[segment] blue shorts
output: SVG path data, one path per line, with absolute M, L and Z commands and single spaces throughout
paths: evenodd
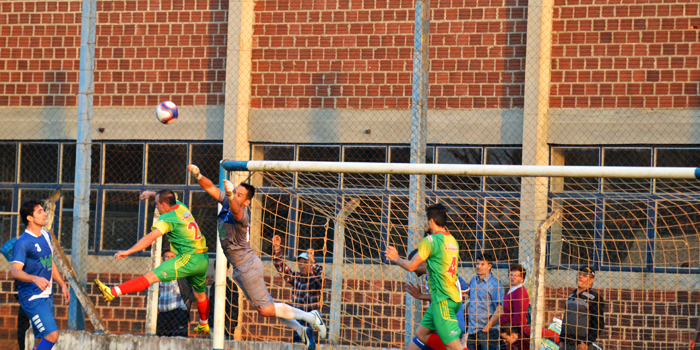
M 53 313 L 54 304 L 52 296 L 45 298 L 40 298 L 29 301 L 20 301 L 20 305 L 30 320 L 35 338 L 42 338 L 51 333 L 58 330 Z

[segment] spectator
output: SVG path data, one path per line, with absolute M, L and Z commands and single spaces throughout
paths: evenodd
M 174 336 L 187 337 L 190 318 L 190 309 L 191 303 L 196 301 L 192 288 L 185 277 L 168 282 L 160 282 L 159 287 L 158 310 L 156 336 Z M 164 262 L 176 256 L 174 252 L 166 250 L 162 257 Z
M 469 285 L 469 297 L 470 299 L 468 311 L 467 349 L 471 350 L 499 350 L 501 343 L 498 323 L 503 310 L 503 288 L 500 282 L 491 273 L 491 271 L 494 259 L 490 253 L 486 253 L 477 255 L 476 272 L 477 276 L 471 277 Z
M 512 264 L 509 269 L 510 288 L 504 297 L 503 308 L 503 314 L 500 320 L 500 325 L 503 326 L 519 327 L 525 333 L 529 334 L 530 328 L 527 321 L 527 317 L 529 306 L 529 295 L 527 291 L 523 286 L 526 275 L 526 270 L 519 264 Z
M 583 266 L 579 270 L 577 281 L 577 288 L 570 294 L 566 303 L 566 310 L 563 319 L 559 345 L 561 350 L 586 350 L 590 347 L 591 343 L 596 341 L 601 331 L 605 328 L 604 315 L 605 302 L 592 287 L 595 276 L 595 270 L 588 266 Z
M 305 252 L 300 253 L 297 258 L 298 272 L 293 271 L 287 266 L 282 258 L 283 254 L 281 247 L 281 239 L 277 234 L 273 238 L 273 261 L 277 270 L 283 277 L 286 282 L 293 288 L 292 295 L 292 303 L 294 307 L 307 312 L 314 310 L 320 310 L 321 293 L 323 286 L 323 267 L 315 264 L 314 253 L 314 249 L 309 249 Z M 303 342 L 301 338 L 294 332 L 293 339 L 294 344 Z M 318 345 L 318 332 L 314 330 L 312 335 Z M 305 327 L 309 326 L 306 322 L 298 321 Z
M 231 270 L 231 266 L 229 264 L 227 268 L 226 289 L 225 299 L 226 301 L 224 309 L 225 313 L 225 319 L 224 326 L 226 330 L 224 334 L 226 340 L 230 340 L 234 338 L 235 329 L 237 325 L 239 308 L 238 307 L 239 294 L 238 287 L 232 279 L 230 274 Z M 214 320 L 214 313 L 215 289 L 213 285 L 210 289 L 209 297 L 210 303 L 209 319 Z
M 506 344 L 508 350 L 529 350 L 530 346 L 529 336 L 519 327 L 517 326 L 512 327 L 508 326 L 502 326 L 500 330 L 502 339 Z

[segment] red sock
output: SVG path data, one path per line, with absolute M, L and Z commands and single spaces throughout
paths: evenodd
M 150 284 L 146 278 L 143 276 L 136 279 L 132 279 L 116 287 L 112 287 L 111 290 L 112 294 L 116 296 L 126 294 L 132 293 L 139 292 L 148 288 Z
M 203 301 L 197 301 L 198 313 L 199 311 L 200 319 L 200 324 L 208 324 L 208 322 L 209 306 L 210 306 L 208 297 Z

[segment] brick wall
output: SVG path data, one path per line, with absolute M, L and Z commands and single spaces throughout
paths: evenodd
M 598 343 L 605 349 L 670 349 L 677 350 L 686 349 L 690 337 L 700 315 L 700 292 L 674 291 L 649 291 L 625 289 L 609 289 L 600 291 L 608 303 L 606 318 L 607 327 Z M 403 348 L 404 320 L 403 310 L 405 297 L 403 282 L 385 281 L 345 280 L 343 288 L 341 338 L 351 345 L 391 348 Z M 111 333 L 144 334 L 146 291 L 130 296 L 120 297 L 108 304 L 103 301 L 100 294 L 93 285 L 88 285 L 88 291 Z M 242 304 L 243 320 L 242 337 L 249 340 L 291 341 L 292 332 L 276 320 L 260 317 L 247 300 Z M 14 283 L 9 277 L 9 271 L 1 271 L 0 279 L 0 348 L 12 350 L 15 346 L 16 319 L 19 307 L 11 293 Z M 566 299 L 572 288 L 558 288 L 546 290 L 545 320 L 547 324 L 554 317 L 562 317 Z M 279 276 L 264 278 L 275 301 L 287 302 L 291 300 L 290 290 Z M 63 330 L 67 329 L 67 307 L 60 304 L 63 296 L 54 284 L 57 325 Z M 110 284 L 116 284 L 139 276 L 130 274 L 91 274 L 87 277 L 91 280 L 97 277 Z M 327 319 L 330 314 L 330 280 L 325 284 L 323 316 Z M 195 336 L 193 332 L 198 315 L 194 307 L 191 314 L 190 337 Z M 92 325 L 86 319 L 86 330 L 93 331 Z
M 223 90 L 225 75 L 227 16 L 228 2 L 223 0 L 204 1 L 166 0 L 144 1 L 118 1 L 97 1 L 97 24 L 95 58 L 95 106 L 154 106 L 162 100 L 171 100 L 180 105 L 212 105 L 223 104 Z M 77 106 L 81 16 L 81 1 L 6 1 L 0 4 L 0 106 Z
M 346 344 L 390 348 L 403 348 L 404 336 L 404 320 L 403 309 L 405 294 L 402 282 L 388 281 L 369 281 L 349 279 L 344 281 L 343 288 L 341 318 L 341 332 L 340 336 Z M 247 299 L 242 307 L 244 328 L 242 334 L 244 339 L 276 341 L 291 341 L 293 332 L 276 320 L 262 317 L 254 309 Z M 271 278 L 266 276 L 266 282 L 273 298 L 279 302 L 291 303 L 291 290 L 279 275 Z M 326 280 L 324 286 L 322 315 L 329 325 L 331 295 L 330 294 L 331 280 Z
M 606 315 L 606 329 L 598 343 L 604 349 L 631 349 L 638 350 L 653 349 L 686 350 L 692 331 L 700 318 L 700 309 L 696 306 L 700 300 L 700 292 L 620 289 L 597 290 L 608 304 Z M 573 288 L 558 288 L 546 290 L 545 319 L 548 323 L 555 317 L 562 318 L 566 300 Z
M 553 29 L 551 107 L 561 108 L 700 108 L 699 84 L 700 78 L 699 54 L 700 4 L 683 1 L 659 1 L 637 0 L 609 1 L 579 0 L 555 0 Z
M 309 2 L 289 1 L 260 1 L 256 3 L 255 13 L 251 107 L 256 108 L 319 108 L 406 109 L 410 107 L 411 94 L 414 6 L 413 1 L 399 0 L 369 1 L 314 0 Z M 476 0 L 435 0 L 430 5 L 434 10 L 431 24 L 430 73 L 430 89 L 429 108 L 514 108 L 523 106 L 524 63 L 527 1 L 521 0 L 480 1 Z

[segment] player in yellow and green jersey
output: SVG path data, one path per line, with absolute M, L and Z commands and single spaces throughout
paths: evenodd
M 426 227 L 429 233 L 418 245 L 418 253 L 410 261 L 400 258 L 396 249 L 389 245 L 386 250 L 386 257 L 408 271 L 414 271 L 423 261 L 427 262 L 428 280 L 431 299 L 431 304 L 424 316 L 416 332 L 416 337 L 407 345 L 407 350 L 432 350 L 426 344 L 431 334 L 436 331 L 448 350 L 462 350 L 460 339 L 461 331 L 456 315 L 461 302 L 461 294 L 457 285 L 458 275 L 457 270 L 459 259 L 459 247 L 457 241 L 446 229 L 447 218 L 446 209 L 442 204 L 435 204 L 426 209 L 427 220 Z
M 151 284 L 159 282 L 170 282 L 179 278 L 186 277 L 187 281 L 192 285 L 197 302 L 200 319 L 199 325 L 195 328 L 195 332 L 204 334 L 209 333 L 208 317 L 209 311 L 209 301 L 205 293 L 206 287 L 205 283 L 208 266 L 208 259 L 206 241 L 187 206 L 176 200 L 175 194 L 170 190 L 162 190 L 157 192 L 144 191 L 140 198 L 142 200 L 155 197 L 155 204 L 160 214 L 159 220 L 152 227 L 152 231 L 137 242 L 134 246 L 127 250 L 117 252 L 114 256 L 118 261 L 122 258 L 150 247 L 153 241 L 165 234 L 169 238 L 171 249 L 177 256 L 164 262 L 152 271 L 140 277 L 111 288 L 105 285 L 98 279 L 94 281 L 102 293 L 105 301 L 110 301 L 120 295 L 139 292 L 148 288 Z

